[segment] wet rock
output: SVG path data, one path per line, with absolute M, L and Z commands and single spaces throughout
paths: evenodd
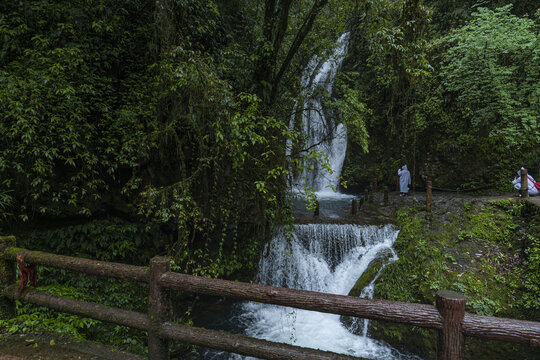
M 391 249 L 386 249 L 377 255 L 378 256 L 371 261 L 366 270 L 357 281 L 353 288 L 349 292 L 348 296 L 359 297 L 366 286 L 368 286 L 376 277 L 380 271 L 390 260 L 393 256 Z M 340 319 L 343 325 L 353 333 L 360 334 L 363 332 L 363 319 L 359 319 L 351 316 L 341 316 Z
M 359 297 L 361 294 L 362 290 L 372 282 L 382 268 L 382 267 L 386 265 L 393 256 L 393 255 L 390 249 L 387 249 L 382 252 L 375 258 L 371 261 L 366 270 L 357 281 L 356 283 L 349 293 L 348 296 Z

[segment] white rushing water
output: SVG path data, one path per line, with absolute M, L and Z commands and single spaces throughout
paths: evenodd
M 310 61 L 303 74 L 302 80 L 303 92 L 306 97 L 302 114 L 303 131 L 307 139 L 304 147 L 312 153 L 318 153 L 323 157 L 318 160 L 310 159 L 306 161 L 312 166 L 311 170 L 306 168 L 296 181 L 295 188 L 299 191 L 303 190 L 304 185 L 310 187 L 317 192 L 330 191 L 338 186 L 338 178 L 341 174 L 342 167 L 346 152 L 347 144 L 347 132 L 344 124 L 337 122 L 332 116 L 328 116 L 321 99 L 317 94 L 322 88 L 326 93 L 331 95 L 335 76 L 341 65 L 348 46 L 349 34 L 345 33 L 339 38 L 333 54 L 326 60 L 322 61 L 316 56 Z M 328 171 L 322 164 L 326 160 L 332 171 Z
M 291 233 L 282 232 L 276 235 L 268 245 L 259 263 L 258 273 L 255 282 L 268 285 L 344 295 L 348 295 L 356 282 L 374 261 L 379 258 L 389 263 L 398 259 L 392 247 L 399 231 L 391 225 L 375 226 L 324 224 L 295 225 Z M 372 359 L 399 360 L 421 359 L 414 356 L 402 354 L 384 343 L 368 338 L 368 320 L 353 318 L 348 327 L 344 325 L 341 316 L 259 303 L 247 302 L 236 308 L 241 313 L 230 319 L 238 330 L 251 337 Z M 306 98 L 302 118 L 306 140 L 305 146 L 325 157 L 332 171 L 327 171 L 319 161 L 311 161 L 312 169 L 306 169 L 295 182 L 293 192 L 302 193 L 305 185 L 315 191 L 321 205 L 320 211 L 322 216 L 336 218 L 341 216 L 344 204 L 350 204 L 349 198 L 355 196 L 336 193 L 332 188 L 337 188 L 347 147 L 346 127 L 325 114 L 321 100 L 316 94 L 321 88 L 331 95 L 335 75 L 339 69 L 347 49 L 349 34 L 344 34 L 339 39 L 334 53 L 325 62 L 314 56 L 303 73 L 302 83 Z M 234 354 L 213 351 L 206 353 L 204 359 L 253 359 Z M 373 298 L 375 280 L 362 290 L 360 297 Z M 303 199 L 299 197 L 296 205 L 303 205 Z M 287 143 L 287 150 L 291 151 L 291 144 Z
M 384 254 L 391 253 L 389 261 L 398 259 L 392 247 L 398 232 L 393 226 L 387 225 L 382 227 L 372 226 L 321 224 L 295 225 L 293 235 L 279 234 L 269 244 L 268 255 L 260 260 L 256 283 L 336 294 L 347 295 L 358 279 L 374 259 Z M 367 322 L 361 321 L 363 335 L 356 335 L 343 325 L 339 315 L 321 313 L 285 307 L 250 302 L 242 305 L 242 313 L 240 320 L 244 327 L 246 335 L 268 340 L 375 359 L 404 359 L 408 358 L 386 345 L 366 337 Z M 364 290 L 364 295 L 372 295 L 373 283 Z M 232 354 L 232 359 L 243 359 L 244 357 Z

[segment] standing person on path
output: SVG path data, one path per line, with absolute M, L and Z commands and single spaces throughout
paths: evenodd
M 411 183 L 411 176 L 409 170 L 407 169 L 407 165 L 403 165 L 402 169 L 398 169 L 398 174 L 400 178 L 400 196 L 403 196 L 408 195 L 409 187 Z

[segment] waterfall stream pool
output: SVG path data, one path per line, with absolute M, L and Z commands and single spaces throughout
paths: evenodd
M 255 283 L 344 295 L 348 294 L 362 274 L 376 258 L 386 258 L 387 264 L 398 259 L 392 247 L 399 231 L 392 225 L 320 224 L 296 224 L 292 233 L 282 232 L 275 235 L 260 260 Z M 367 333 L 367 320 L 359 319 L 346 326 L 339 315 L 328 314 L 260 303 L 223 301 L 214 303 L 220 315 L 211 315 L 210 310 L 198 316 L 197 326 L 219 329 L 263 339 L 373 359 L 421 359 L 413 355 L 403 354 L 384 343 L 370 338 Z M 228 359 L 254 359 L 248 357 L 211 350 L 202 350 L 197 358 L 217 360 Z M 361 297 L 372 297 L 375 278 L 362 292 Z
M 331 191 L 339 186 L 339 180 L 347 146 L 347 130 L 344 124 L 324 111 L 324 101 L 317 96 L 321 90 L 331 96 L 335 76 L 340 68 L 348 46 L 349 34 L 345 33 L 338 39 L 333 53 L 327 59 L 313 57 L 303 73 L 302 82 L 305 98 L 302 125 L 306 140 L 306 147 L 324 156 L 326 166 L 306 154 L 306 168 L 293 182 L 293 193 L 302 193 L 306 188 L 316 192 L 319 203 L 319 219 L 313 224 L 313 210 L 307 209 L 305 200 L 298 196 L 294 201 L 295 213 L 304 219 L 304 224 L 296 224 L 291 232 L 277 232 L 261 256 L 255 283 L 344 295 L 348 295 L 360 277 L 377 258 L 389 263 L 398 259 L 392 247 L 399 231 L 391 224 L 381 225 L 336 224 L 329 222 L 346 221 L 344 214 L 350 213 L 352 196 Z M 213 302 L 214 312 L 207 308 L 194 314 L 194 325 L 248 335 L 257 338 L 372 359 L 399 359 L 406 360 L 421 359 L 413 355 L 404 354 L 382 342 L 368 338 L 368 320 L 358 319 L 343 322 L 341 316 L 253 302 L 234 302 L 226 300 Z M 201 350 L 193 359 L 246 359 L 242 356 L 211 350 Z M 373 297 L 374 280 L 361 291 L 361 297 Z
M 349 212 L 352 199 L 357 197 L 353 195 L 334 193 L 336 192 L 317 192 L 317 199 L 320 204 L 320 216 L 332 219 L 337 219 L 343 216 L 345 212 Z M 299 195 L 293 199 L 294 211 L 296 215 L 312 215 L 314 211 L 307 208 L 307 202 Z

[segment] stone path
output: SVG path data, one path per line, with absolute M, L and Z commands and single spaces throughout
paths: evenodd
M 363 203 L 363 196 L 359 196 L 358 198 L 362 204 L 356 215 L 351 215 L 351 204 L 344 202 L 339 218 L 329 218 L 322 216 L 314 216 L 312 211 L 296 212 L 295 214 L 296 223 L 352 223 L 364 225 L 385 223 L 394 221 L 392 216 L 397 209 L 415 206 L 426 206 L 426 193 L 418 191 L 412 192 L 407 196 L 403 197 L 399 197 L 399 192 L 393 191 L 388 194 L 388 205 L 384 205 L 384 198 L 383 193 L 379 191 L 374 193 L 373 200 L 373 204 L 367 204 Z M 473 195 L 466 193 L 461 193 L 441 191 L 433 191 L 432 196 L 432 212 L 442 212 L 455 211 L 459 209 L 463 209 L 464 203 L 487 203 L 494 200 L 519 199 L 519 195 L 515 192 L 500 193 L 487 195 Z M 540 207 L 540 196 L 526 198 L 526 200 Z

